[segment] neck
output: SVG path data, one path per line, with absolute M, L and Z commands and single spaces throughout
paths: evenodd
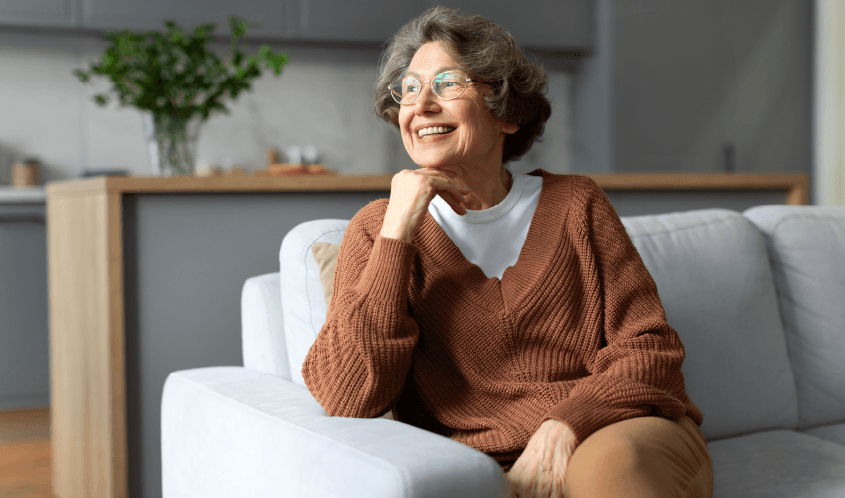
M 481 202 L 481 206 L 476 210 L 488 209 L 502 202 L 509 192 L 513 184 L 513 176 L 502 167 L 501 172 L 492 182 L 488 180 L 489 190 L 485 191 L 483 187 L 479 190 L 475 190 L 469 195 Z

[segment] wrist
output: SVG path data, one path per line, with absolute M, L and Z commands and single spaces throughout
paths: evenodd
M 399 240 L 408 243 L 412 243 L 412 238 L 410 235 L 409 231 L 397 223 L 398 224 L 391 224 L 385 223 L 380 232 L 380 236 L 387 238 L 391 238 Z

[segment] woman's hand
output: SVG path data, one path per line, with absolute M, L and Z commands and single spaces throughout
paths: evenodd
M 463 195 L 470 192 L 465 185 L 451 178 L 444 172 L 432 169 L 423 168 L 416 170 L 403 170 L 393 176 L 391 184 L 391 193 L 380 236 L 398 239 L 410 243 L 419 230 L 430 202 L 436 195 L 440 195 L 452 208 L 457 214 L 462 215 L 466 214 L 466 208 L 480 207 L 474 202 L 467 200 Z
M 510 484 L 511 498 L 564 498 L 564 480 L 569 461 L 575 449 L 576 437 L 570 428 L 562 422 L 554 420 L 546 420 L 532 436 L 523 452 L 506 475 Z

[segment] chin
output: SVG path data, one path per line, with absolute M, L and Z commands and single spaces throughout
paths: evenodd
M 437 170 L 441 170 L 446 168 L 454 161 L 450 161 L 449 158 L 443 157 L 422 157 L 414 158 L 412 155 L 411 159 L 421 168 L 424 168 Z

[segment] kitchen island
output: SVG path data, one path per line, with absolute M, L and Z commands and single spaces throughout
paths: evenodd
M 49 265 L 51 401 L 54 493 L 58 498 L 161 497 L 160 420 L 162 386 L 169 372 L 206 366 L 241 365 L 240 291 L 246 278 L 278 271 L 279 248 L 284 234 L 301 222 L 323 218 L 349 219 L 371 200 L 389 197 L 391 175 L 267 177 L 245 175 L 216 177 L 105 177 L 52 183 L 47 186 L 48 261 Z M 637 209 L 680 210 L 686 206 L 742 208 L 761 203 L 807 203 L 807 178 L 804 174 L 736 175 L 645 174 L 641 175 L 591 175 L 615 203 L 626 202 Z M 674 203 L 655 207 L 656 197 L 672 198 Z M 639 214 L 623 208 L 619 215 Z

